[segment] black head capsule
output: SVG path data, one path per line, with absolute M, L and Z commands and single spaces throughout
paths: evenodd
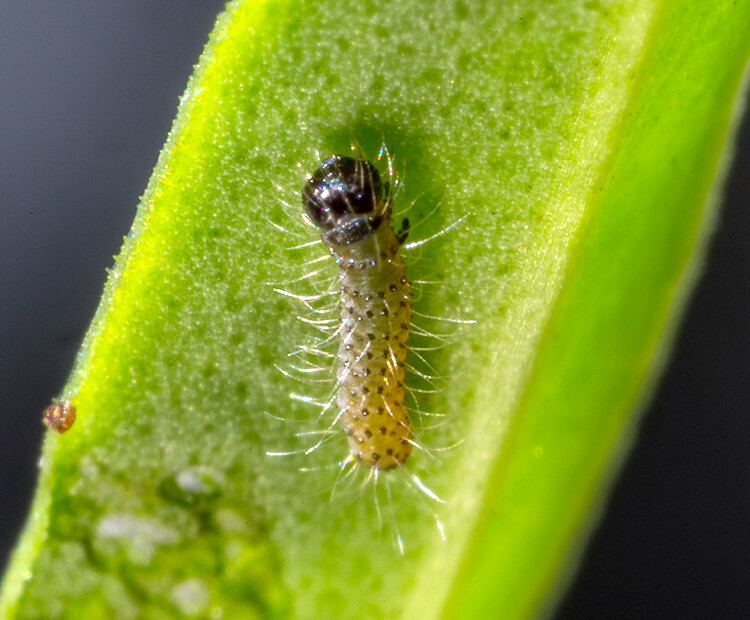
M 302 189 L 302 203 L 311 219 L 321 230 L 321 236 L 328 245 L 347 245 L 361 240 L 373 233 L 387 216 L 384 204 L 384 188 L 378 171 L 372 164 L 364 160 L 334 154 L 322 163 Z

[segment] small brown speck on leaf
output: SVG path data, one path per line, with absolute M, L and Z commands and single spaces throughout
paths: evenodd
M 76 417 L 76 409 L 68 400 L 60 403 L 54 403 L 50 405 L 44 410 L 42 421 L 44 425 L 58 433 L 63 434 L 72 427 Z

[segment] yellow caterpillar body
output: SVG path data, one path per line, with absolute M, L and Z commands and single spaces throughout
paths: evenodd
M 392 228 L 390 190 L 382 185 L 377 170 L 365 160 L 334 155 L 323 162 L 301 191 L 308 217 L 321 229 L 321 236 L 340 269 L 338 281 L 340 321 L 338 331 L 339 344 L 336 356 L 336 394 L 337 418 L 346 434 L 351 458 L 373 469 L 387 470 L 404 465 L 411 453 L 413 445 L 411 425 L 404 403 L 404 383 L 406 348 L 411 318 L 411 288 L 399 250 L 406 236 L 403 231 L 397 235 Z

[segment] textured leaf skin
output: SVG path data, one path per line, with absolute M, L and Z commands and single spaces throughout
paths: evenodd
M 237 2 L 221 17 L 198 67 L 63 396 L 76 404 L 78 420 L 66 435 L 48 437 L 38 492 L 29 524 L 6 576 L 1 610 L 8 618 L 101 617 L 286 617 L 420 616 L 525 618 L 546 608 L 572 567 L 584 528 L 628 442 L 638 410 L 658 370 L 689 286 L 695 277 L 711 220 L 710 188 L 731 123 L 731 108 L 747 58 L 750 2 L 631 1 L 401 2 Z M 419 250 L 410 277 L 441 282 L 414 303 L 421 314 L 476 319 L 428 361 L 451 381 L 437 394 L 424 396 L 423 409 L 450 412 L 447 426 L 423 436 L 427 447 L 463 443 L 434 460 L 415 454 L 413 468 L 448 503 L 434 508 L 446 530 L 446 543 L 439 538 L 430 509 L 403 484 L 394 484 L 392 505 L 381 531 L 370 491 L 352 490 L 329 502 L 335 468 L 302 474 L 296 469 L 328 466 L 345 454 L 344 440 L 309 455 L 270 460 L 265 451 L 300 448 L 293 435 L 302 422 L 282 423 L 263 412 L 302 421 L 311 411 L 286 396 L 301 389 L 274 368 L 301 338 L 293 307 L 267 283 L 300 276 L 306 254 L 285 250 L 299 242 L 268 224 L 287 223 L 274 184 L 289 201 L 302 181 L 295 164 L 314 167 L 315 153 L 344 152 L 353 139 L 373 156 L 384 139 L 406 181 L 400 200 L 425 238 L 464 215 L 462 224 Z M 395 520 L 407 547 L 403 558 L 391 548 Z

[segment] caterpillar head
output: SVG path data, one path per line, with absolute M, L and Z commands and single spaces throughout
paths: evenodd
M 384 187 L 377 169 L 367 161 L 339 155 L 334 155 L 323 161 L 302 189 L 302 204 L 313 223 L 321 229 L 321 236 L 327 245 L 348 245 L 364 239 L 373 233 L 389 215 Z

